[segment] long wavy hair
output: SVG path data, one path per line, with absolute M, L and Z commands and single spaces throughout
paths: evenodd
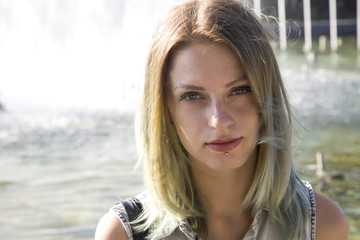
M 194 0 L 184 3 L 172 9 L 160 23 L 154 35 L 146 66 L 146 74 L 143 93 L 138 115 L 139 130 L 137 136 L 140 162 L 142 163 L 145 187 L 149 196 L 139 220 L 142 224 L 136 230 L 151 229 L 150 237 L 160 236 L 169 230 L 170 223 L 189 222 L 196 233 L 207 233 L 205 214 L 199 202 L 190 169 L 191 165 L 189 154 L 181 143 L 173 126 L 167 104 L 167 78 L 168 64 L 173 52 L 187 44 L 205 41 L 226 44 L 232 48 L 241 61 L 260 111 L 261 119 L 259 140 L 257 150 L 258 159 L 254 179 L 242 206 L 252 210 L 253 214 L 268 206 L 270 216 L 281 224 L 288 235 L 288 239 L 299 239 L 304 231 L 308 215 L 308 203 L 304 186 L 295 173 L 292 161 L 291 140 L 292 127 L 290 106 L 276 59 L 269 40 L 268 33 L 264 25 L 265 17 L 260 21 L 252 10 L 244 3 L 234 0 L 212 0 L 198 1 Z

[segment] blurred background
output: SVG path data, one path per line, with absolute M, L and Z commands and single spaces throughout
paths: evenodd
M 92 239 L 98 220 L 115 203 L 124 198 L 137 194 L 143 189 L 140 171 L 134 171 L 134 165 L 137 159 L 134 134 L 134 115 L 143 83 L 144 67 L 152 33 L 160 17 L 170 8 L 181 1 L 141 0 L 136 1 L 124 0 L 0 0 L 0 240 L 17 239 Z M 356 0 L 337 0 L 337 51 L 330 50 L 329 0 L 311 1 L 312 35 L 312 48 L 304 52 L 303 0 L 287 1 L 285 5 L 288 37 L 287 50 L 280 50 L 278 43 L 274 42 L 274 47 L 291 100 L 295 116 L 294 159 L 302 178 L 311 181 L 315 189 L 337 201 L 347 214 L 350 224 L 350 239 L 360 239 L 360 58 L 356 40 Z M 261 5 L 262 13 L 278 16 L 277 0 L 262 0 Z M 315 156 L 320 162 L 324 162 L 323 174 Z

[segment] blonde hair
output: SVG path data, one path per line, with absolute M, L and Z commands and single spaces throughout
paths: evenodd
M 143 165 L 144 182 L 149 199 L 144 207 L 145 211 L 138 221 L 143 222 L 138 229 L 142 231 L 151 227 L 151 237 L 159 236 L 168 231 L 168 223 L 188 221 L 195 232 L 202 233 L 207 231 L 206 223 L 201 205 L 198 201 L 190 169 L 191 165 L 188 153 L 181 143 L 173 126 L 166 100 L 166 74 L 168 63 L 174 51 L 194 41 L 207 41 L 227 44 L 237 53 L 249 80 L 253 94 L 258 104 L 261 114 L 260 138 L 258 148 L 258 160 L 254 179 L 243 205 L 255 213 L 267 205 L 270 216 L 280 222 L 288 234 L 289 238 L 299 239 L 304 231 L 307 218 L 307 202 L 303 184 L 298 178 L 293 168 L 291 148 L 291 113 L 286 93 L 277 62 L 268 38 L 265 29 L 250 8 L 235 0 L 211 1 L 194 1 L 184 3 L 172 9 L 167 16 L 159 25 L 152 42 L 152 46 L 148 57 L 144 90 L 138 118 L 140 126 L 138 136 L 140 159 Z

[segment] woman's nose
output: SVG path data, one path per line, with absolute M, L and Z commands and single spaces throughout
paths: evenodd
M 234 122 L 233 123 L 233 119 L 228 111 L 227 107 L 224 103 L 220 102 L 216 102 L 212 107 L 210 115 L 208 120 L 209 122 L 209 126 L 212 128 L 218 129 L 219 128 L 226 128 L 232 126 Z

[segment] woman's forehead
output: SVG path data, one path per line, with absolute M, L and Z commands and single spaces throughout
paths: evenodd
M 223 44 L 201 43 L 195 43 L 185 47 L 172 56 L 171 64 L 168 65 L 167 74 L 167 78 L 172 82 L 173 88 L 179 86 L 185 86 L 194 83 L 204 83 L 205 80 L 215 83 L 221 81 L 223 85 L 227 85 L 233 81 L 247 80 L 247 77 L 237 54 L 228 46 Z

